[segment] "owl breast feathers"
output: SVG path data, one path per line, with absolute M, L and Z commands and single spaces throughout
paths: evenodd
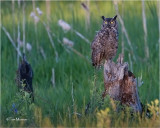
M 98 67 L 103 63 L 103 60 L 112 60 L 115 56 L 117 52 L 118 46 L 118 25 L 116 20 L 117 16 L 117 14 L 115 17 L 111 18 L 104 18 L 106 17 L 102 16 L 103 21 L 101 29 L 96 35 L 91 45 L 92 51 L 92 62 L 93 66 Z

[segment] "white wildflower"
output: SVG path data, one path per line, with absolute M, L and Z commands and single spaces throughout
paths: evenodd
M 38 14 L 41 15 L 44 13 L 37 7 L 36 9 Z
M 36 15 L 34 12 L 31 12 L 30 17 L 34 18 Z
M 38 18 L 40 17 L 36 16 L 37 15 L 33 12 L 31 12 L 30 16 L 34 19 L 35 23 L 38 23 L 40 19 Z
M 29 51 L 31 51 L 32 47 L 30 43 L 27 43 L 26 45 L 26 49 Z
M 64 37 L 63 40 L 63 44 L 67 45 L 71 47 L 74 45 L 74 42 L 73 42 L 68 39 Z
M 62 27 L 62 28 L 64 31 L 68 31 L 72 28 L 71 27 L 69 24 L 62 20 L 59 20 L 58 23 L 59 26 Z
M 38 16 L 34 16 L 34 19 L 35 23 L 38 23 L 40 19 L 39 18 Z

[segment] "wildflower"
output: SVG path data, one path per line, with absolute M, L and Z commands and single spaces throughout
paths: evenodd
M 64 37 L 63 40 L 63 44 L 67 45 L 71 47 L 74 45 L 74 42 L 73 42 L 68 39 Z
M 147 104 L 148 108 L 150 111 L 150 113 L 153 117 L 154 118 L 159 115 L 160 109 L 159 105 L 159 101 L 160 100 L 156 99 L 153 101 L 155 102 L 151 101 L 151 104 Z
M 111 110 L 108 108 L 104 109 L 106 110 L 101 110 L 101 111 L 97 113 L 97 121 L 98 119 L 97 127 L 100 127 L 109 126 L 111 121 L 110 120 L 109 111 Z
M 59 20 L 58 23 L 59 26 L 62 27 L 62 28 L 64 31 L 68 31 L 72 28 L 71 27 L 69 24 L 62 20 Z
M 35 23 L 38 23 L 40 19 L 39 18 L 38 16 L 34 16 L 34 19 Z
M 18 111 L 15 107 L 14 111 L 17 115 Z
M 38 14 L 41 15 L 44 13 L 38 8 L 36 8 Z
M 34 12 L 31 12 L 30 17 L 34 18 L 36 15 Z
M 12 108 L 15 108 L 15 103 L 13 103 L 12 106 Z
M 30 16 L 34 19 L 35 23 L 38 23 L 40 19 L 38 18 L 40 17 L 36 16 L 37 15 L 33 12 L 31 12 Z
M 159 104 L 159 100 L 157 98 L 155 101 L 155 105 L 158 105 Z
M 27 43 L 26 45 L 26 49 L 29 51 L 31 51 L 32 47 L 30 43 Z
M 16 113 L 17 115 L 18 111 L 16 107 L 15 103 L 12 104 L 12 109 L 11 110 L 15 113 Z

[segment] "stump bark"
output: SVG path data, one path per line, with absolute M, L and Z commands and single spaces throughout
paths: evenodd
M 108 95 L 113 99 L 121 102 L 121 103 L 126 105 L 130 107 L 136 112 L 142 112 L 142 108 L 140 100 L 138 95 L 137 82 L 136 78 L 132 72 L 128 70 L 128 64 L 127 62 L 123 62 L 123 54 L 120 54 L 118 60 L 117 58 L 117 63 L 112 62 L 114 61 L 108 60 L 110 61 L 105 61 L 104 68 L 104 86 L 105 90 L 103 94 L 102 93 L 103 98 L 107 95 Z

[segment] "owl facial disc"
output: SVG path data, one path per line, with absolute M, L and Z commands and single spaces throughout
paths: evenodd
M 115 26 L 116 25 L 116 21 L 117 15 L 116 15 L 112 18 L 105 18 L 105 16 L 102 16 L 103 22 L 103 27 L 105 27 L 110 28 Z

